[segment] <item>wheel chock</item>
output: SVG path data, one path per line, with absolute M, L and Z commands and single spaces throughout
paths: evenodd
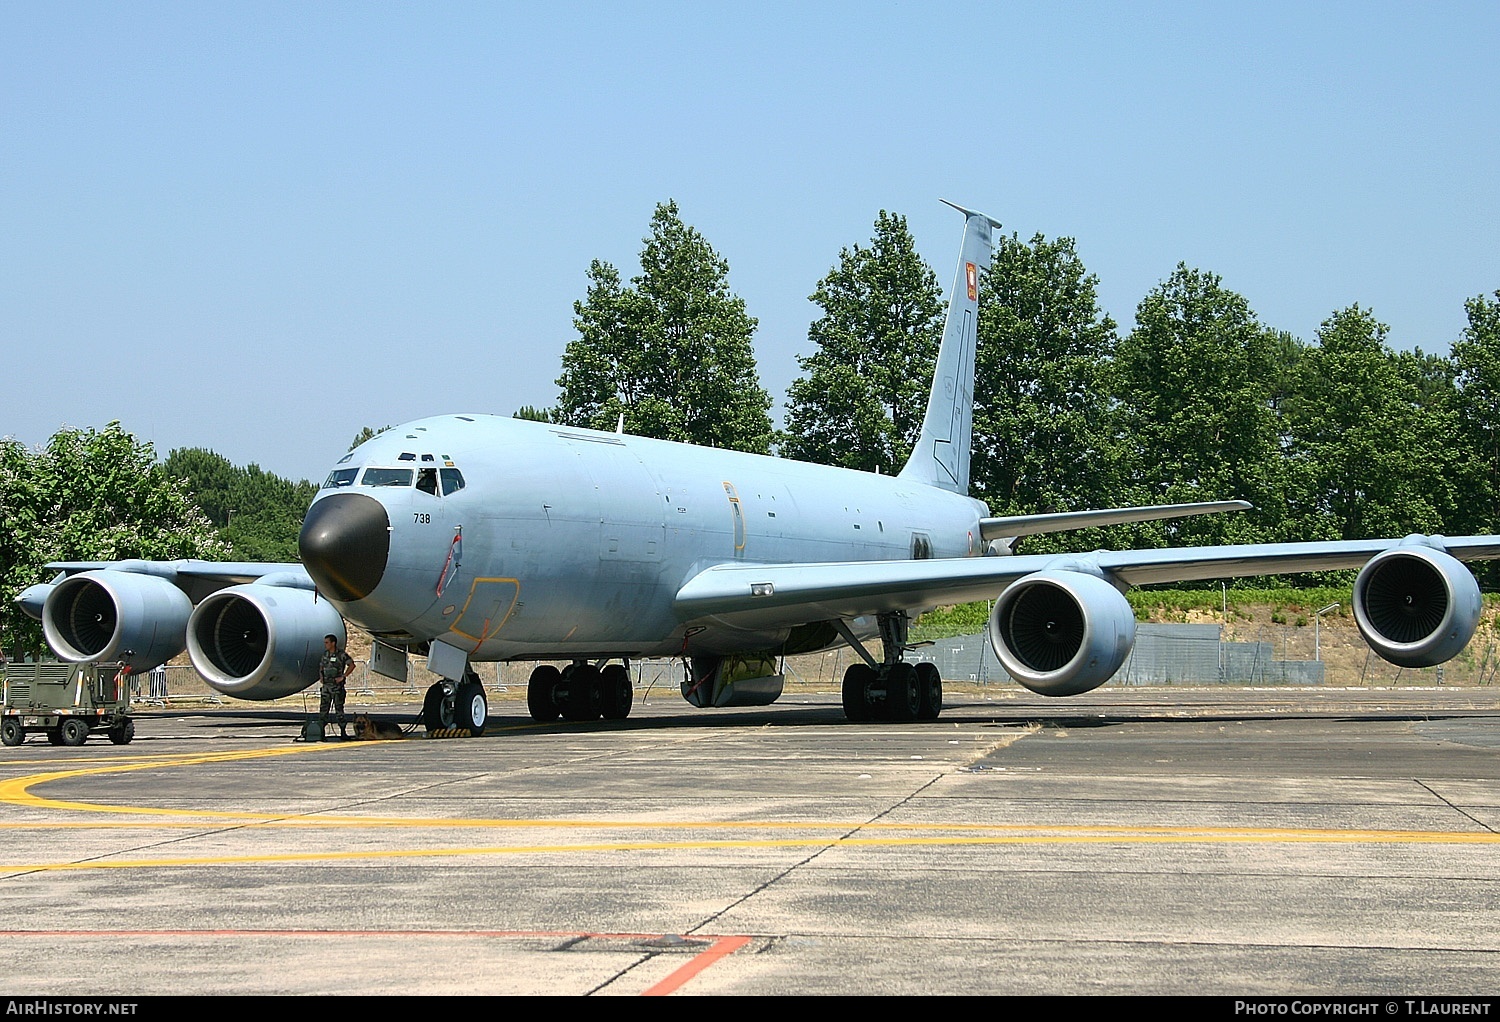
M 465 738 L 473 736 L 471 730 L 467 728 L 447 728 L 441 729 L 429 730 L 425 732 L 426 737 L 430 739 L 445 738 Z

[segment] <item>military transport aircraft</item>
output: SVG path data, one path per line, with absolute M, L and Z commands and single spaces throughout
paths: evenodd
M 1481 607 L 1477 582 L 1460 560 L 1500 557 L 1500 536 L 1265 544 L 1044 555 L 1012 554 L 1016 536 L 1247 508 L 1239 500 L 997 518 L 968 494 L 978 283 L 990 264 L 994 220 L 956 205 L 966 218 L 962 246 L 920 440 L 900 474 L 888 476 L 581 428 L 481 414 L 444 415 L 406 423 L 368 440 L 336 462 L 310 506 L 300 537 L 301 564 L 118 561 L 54 563 L 55 577 L 22 593 L 21 606 L 42 621 L 50 648 L 63 660 L 117 660 L 143 672 L 186 650 L 208 684 L 226 695 L 257 701 L 292 694 L 314 683 L 324 634 L 343 636 L 345 618 L 374 636 L 373 670 L 402 679 L 413 653 L 441 678 L 425 695 L 425 725 L 483 731 L 489 710 L 472 663 L 540 660 L 529 680 L 528 709 L 538 721 L 624 718 L 631 710 L 630 658 L 682 658 L 684 698 L 701 707 L 771 704 L 782 692 L 777 658 L 847 644 L 860 656 L 843 680 L 843 707 L 850 720 L 937 718 L 943 686 L 934 664 L 907 664 L 909 620 L 929 608 L 992 597 L 991 642 L 1006 673 L 1031 690 L 1049 696 L 1077 695 L 1101 685 L 1122 666 L 1134 641 L 1135 619 L 1123 591 L 1147 583 L 1360 567 L 1352 598 L 1358 627 L 1375 652 L 1399 666 L 1432 666 L 1454 657 L 1474 635 Z

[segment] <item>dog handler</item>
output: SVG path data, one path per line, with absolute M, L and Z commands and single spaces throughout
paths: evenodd
M 346 694 L 345 681 L 355 668 L 355 663 L 345 650 L 340 650 L 334 634 L 327 634 L 324 639 L 325 651 L 319 661 L 319 674 L 321 685 L 319 721 L 325 732 L 329 721 L 330 705 L 336 711 L 341 737 L 347 739 Z

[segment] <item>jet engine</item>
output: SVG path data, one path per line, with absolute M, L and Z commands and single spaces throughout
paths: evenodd
M 42 607 L 42 624 L 48 644 L 61 659 L 72 661 L 106 661 L 123 663 L 138 674 L 165 663 L 184 649 L 184 632 L 192 610 L 191 601 L 179 588 L 164 578 L 132 572 L 103 569 L 78 573 L 55 584 Z
M 1474 635 L 1481 611 L 1481 598 L 1476 579 L 1464 565 L 1449 554 L 1427 546 L 1405 545 L 1383 551 L 1367 562 L 1355 580 L 1352 601 L 1358 629 L 1371 648 L 1385 660 L 1402 667 L 1422 668 L 1444 663 L 1460 652 Z
M 342 649 L 346 635 L 343 620 L 333 606 L 310 589 L 272 584 L 274 575 L 260 581 L 228 587 L 203 599 L 193 611 L 187 626 L 187 647 L 194 666 L 207 684 L 223 694 L 246 700 L 268 700 L 294 694 L 316 681 L 325 635 L 334 634 Z
M 1023 577 L 1006 589 L 996 602 L 990 617 L 991 644 L 1007 674 L 1032 691 L 1045 696 L 1077 695 L 1096 688 L 1116 673 L 1128 655 L 1135 637 L 1135 616 L 1126 598 L 1103 578 L 1067 569 L 1046 569 Z

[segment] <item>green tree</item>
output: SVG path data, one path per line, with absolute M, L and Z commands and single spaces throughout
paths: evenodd
M 1290 420 L 1291 460 L 1303 466 L 1289 495 L 1292 533 L 1306 539 L 1351 539 L 1442 531 L 1444 520 L 1456 510 L 1456 485 L 1449 461 L 1457 443 L 1457 418 L 1452 406 L 1451 369 L 1421 353 L 1394 353 L 1387 345 L 1388 327 L 1356 304 L 1333 315 L 1320 326 L 1317 345 L 1307 349 L 1300 360 L 1298 396 L 1285 409 Z
M 348 449 L 351 451 L 372 438 L 391 429 L 393 426 L 387 425 L 382 427 L 376 428 L 365 426 L 354 437 Z
M 64 429 L 53 436 L 45 447 L 33 452 L 10 438 L 0 442 L 0 514 L 7 525 L 0 543 L 0 630 L 5 648 L 41 649 L 41 627 L 23 615 L 14 600 L 23 588 L 47 578 L 42 565 L 50 561 L 81 560 L 223 558 L 230 553 L 181 480 L 170 475 L 156 460 L 152 444 L 139 442 L 114 421 L 103 429 Z
M 810 299 L 824 311 L 808 330 L 816 353 L 798 359 L 804 374 L 788 390 L 786 429 L 779 442 L 779 452 L 786 457 L 862 470 L 894 473 L 904 464 L 920 431 L 942 331 L 943 296 L 936 276 L 918 254 L 904 217 L 880 211 L 869 246 L 841 250 L 838 263 L 820 282 Z
M 751 341 L 756 323 L 727 285 L 728 265 L 696 230 L 682 223 L 675 201 L 657 205 L 640 257 L 641 272 L 627 288 L 612 265 L 596 260 L 590 265 L 587 298 L 574 304 L 578 337 L 569 343 L 564 354 L 557 414 L 560 422 L 613 431 L 622 412 L 629 433 L 764 454 L 771 438 L 770 398 L 758 381 Z
M 1466 302 L 1467 325 L 1460 339 L 1452 345 L 1451 357 L 1456 374 L 1456 406 L 1464 427 L 1460 436 L 1465 463 L 1462 515 L 1451 528 L 1457 534 L 1488 534 L 1500 526 L 1500 290 L 1495 291 L 1492 299 L 1482 294 Z
M 240 560 L 288 562 L 299 560 L 297 541 L 306 511 L 318 487 L 307 481 L 294 482 L 264 471 L 256 464 L 237 468 L 221 455 L 203 448 L 173 449 L 162 466 L 172 476 L 183 479 L 202 509 Z
M 1135 538 L 1142 543 L 1221 543 L 1269 539 L 1285 516 L 1280 477 L 1277 423 L 1273 409 L 1284 338 L 1259 324 L 1245 298 L 1223 287 L 1219 276 L 1182 265 L 1138 304 L 1135 328 L 1119 343 L 1116 360 L 1117 388 L 1127 439 L 1133 446 L 1131 499 L 1153 504 L 1241 498 L 1254 504 L 1253 512 L 1205 516 L 1135 527 Z
M 991 269 L 982 282 L 977 340 L 972 488 L 997 514 L 1042 513 L 1109 506 L 1119 502 L 1126 480 L 1118 416 L 1109 398 L 1111 362 L 1118 339 L 1115 322 L 1098 307 L 1096 276 L 1087 272 L 1070 237 L 1049 241 L 1039 234 L 1026 243 L 1014 235 L 1000 238 Z M 1093 532 L 1028 539 L 1026 550 L 1099 545 L 1100 535 Z
M 529 405 L 523 405 L 513 413 L 513 418 L 542 422 L 551 423 L 556 421 L 556 414 L 553 408 L 539 408 Z

